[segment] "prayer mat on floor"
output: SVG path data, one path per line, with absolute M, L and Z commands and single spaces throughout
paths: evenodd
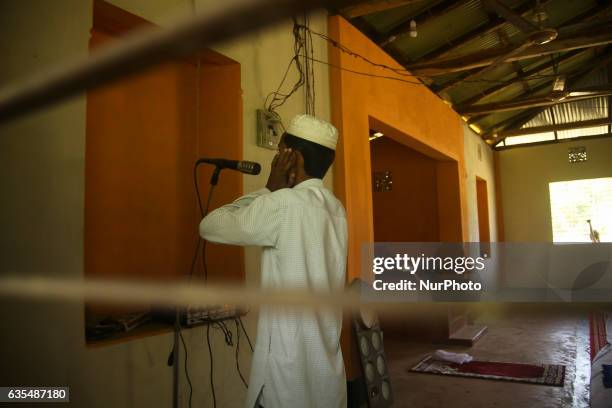
M 565 374 L 565 365 L 541 364 L 530 364 L 503 362 L 485 361 L 473 361 L 463 364 L 459 364 L 440 361 L 433 359 L 432 356 L 428 355 L 409 371 L 424 373 L 456 376 L 497 380 L 526 383 L 554 386 L 563 386 Z
M 608 347 L 609 343 L 607 339 L 606 322 L 606 314 L 599 312 L 592 312 L 590 315 L 590 353 L 591 361 L 595 360 L 600 352 Z

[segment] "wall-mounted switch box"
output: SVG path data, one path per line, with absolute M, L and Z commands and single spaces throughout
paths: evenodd
M 276 149 L 277 147 L 283 132 L 280 116 L 273 112 L 259 109 L 257 112 L 257 145 L 264 148 L 272 149 Z

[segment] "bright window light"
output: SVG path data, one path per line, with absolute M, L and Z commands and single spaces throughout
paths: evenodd
M 557 134 L 559 139 L 565 139 L 569 138 L 590 136 L 601 135 L 608 133 L 608 126 L 598 126 L 596 127 L 592 127 L 577 129 L 562 131 L 558 131 Z
M 370 142 L 371 141 L 381 137 L 385 135 L 381 132 L 374 132 L 376 133 L 372 133 L 369 137 Z
M 482 132 L 482 130 L 477 124 L 474 123 L 469 125 L 469 127 L 475 132 L 480 135 Z
M 549 132 L 545 133 L 541 133 L 517 136 L 509 136 L 505 138 L 505 145 L 507 146 L 533 143 L 547 141 L 555 140 L 554 132 Z
M 590 179 L 549 183 L 553 239 L 554 242 L 592 242 L 592 237 L 590 225 L 599 237 L 599 242 L 612 242 L 612 177 L 604 178 Z

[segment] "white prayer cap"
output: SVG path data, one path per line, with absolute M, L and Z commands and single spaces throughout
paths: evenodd
M 291 121 L 286 131 L 292 135 L 304 139 L 331 149 L 335 151 L 338 138 L 338 131 L 333 125 L 327 122 L 310 115 L 305 114 L 301 114 L 295 116 Z

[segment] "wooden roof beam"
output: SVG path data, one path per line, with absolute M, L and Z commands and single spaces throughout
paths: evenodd
M 493 140 L 493 135 L 501 131 L 506 129 L 510 129 L 519 128 L 528 122 L 547 109 L 546 107 L 544 108 L 539 107 L 523 111 L 511 117 L 488 128 L 483 130 L 482 138 L 486 140 L 490 139 Z M 495 140 L 495 144 L 499 142 L 499 140 Z
M 612 88 L 606 89 L 602 87 L 602 91 L 589 95 L 570 97 L 563 99 L 554 99 L 547 95 L 540 96 L 525 100 L 505 101 L 488 104 L 476 105 L 468 108 L 464 111 L 458 111 L 462 115 L 471 115 L 507 111 L 523 109 L 535 107 L 551 106 L 583 100 L 597 98 L 612 95 Z
M 454 49 L 462 46 L 476 39 L 491 33 L 501 28 L 506 24 L 508 24 L 506 20 L 499 16 L 495 16 L 486 23 L 467 32 L 454 39 L 450 39 L 447 43 L 436 48 L 419 57 L 417 61 L 436 59 L 442 57 Z M 525 18 L 533 9 L 535 5 L 535 2 L 529 2 L 514 9 L 515 12 Z M 542 3 L 544 7 L 553 0 L 547 0 Z
M 582 97 L 573 97 L 563 100 L 546 99 L 546 95 L 534 95 L 549 84 L 545 83 L 535 88 L 529 95 L 524 95 L 528 98 L 539 98 L 539 101 L 532 101 L 516 99 L 512 101 L 504 101 L 493 103 L 467 106 L 463 108 L 455 107 L 455 109 L 459 114 L 468 116 L 481 115 L 488 113 L 527 108 L 539 106 L 549 106 L 564 103 L 608 95 L 603 92 L 598 95 L 590 95 Z M 573 72 L 567 75 L 568 84 L 567 89 L 570 91 L 576 82 L 598 70 L 608 66 L 612 61 L 612 52 L 609 52 L 595 57 L 589 61 L 590 63 L 587 67 Z M 612 94 L 612 89 L 608 83 L 608 86 L 594 87 L 600 89 L 610 88 Z
M 395 41 L 399 38 L 409 33 L 411 29 L 410 23 L 413 19 L 418 27 L 436 19 L 443 15 L 444 15 L 468 2 L 470 0 L 444 0 L 399 24 L 390 31 L 381 36 L 381 40 L 378 41 L 380 46 L 386 46 Z
M 504 139 L 492 137 L 501 130 L 512 129 L 518 129 L 539 114 L 545 111 L 549 107 L 536 107 L 520 113 L 512 117 L 490 127 L 483 132 L 483 139 L 491 139 L 495 145 Z M 575 71 L 567 76 L 568 88 L 575 86 L 575 84 L 584 78 L 587 77 L 597 70 L 608 66 L 608 70 L 612 70 L 612 65 L 609 65 L 611 61 L 612 52 L 608 52 L 590 60 L 591 64 L 586 68 Z M 481 115 L 477 118 L 482 118 L 489 115 Z
M 500 84 L 490 88 L 472 97 L 460 102 L 457 106 L 458 109 L 472 105 L 483 99 L 494 95 L 518 83 L 521 83 L 529 81 L 531 76 L 536 76 L 545 74 L 548 70 L 553 70 L 556 62 L 559 66 L 560 65 L 583 55 L 590 50 L 574 50 L 555 61 L 551 61 L 540 64 L 526 71 L 505 83 Z M 549 79 L 544 79 L 545 82 L 550 82 L 554 80 L 554 76 Z
M 528 33 L 538 31 L 539 29 L 536 25 L 529 21 L 525 19 L 509 7 L 502 3 L 497 0 L 481 0 L 482 4 L 488 9 L 496 13 L 505 20 L 516 27 L 524 33 Z
M 534 134 L 569 130 L 600 126 L 606 126 L 612 123 L 611 118 L 602 118 L 600 119 L 588 120 L 584 121 L 541 126 L 501 131 L 497 133 L 497 138 L 504 138 L 514 136 L 520 136 Z
M 420 2 L 423 0 L 370 0 L 368 1 L 363 1 L 356 4 L 344 7 L 340 10 L 340 14 L 348 18 L 353 18 L 382 11 L 389 10 L 412 4 Z
M 459 72 L 476 68 L 488 66 L 500 58 L 512 52 L 515 47 L 511 46 L 490 49 L 480 52 L 470 54 L 465 56 L 442 59 L 407 65 L 406 68 L 416 75 L 433 76 L 442 75 L 455 72 Z M 517 61 L 563 52 L 579 49 L 590 48 L 604 45 L 612 43 L 612 30 L 605 29 L 601 32 L 596 32 L 588 35 L 584 35 L 568 38 L 560 38 L 547 44 L 532 46 L 510 56 L 504 61 L 508 62 Z

